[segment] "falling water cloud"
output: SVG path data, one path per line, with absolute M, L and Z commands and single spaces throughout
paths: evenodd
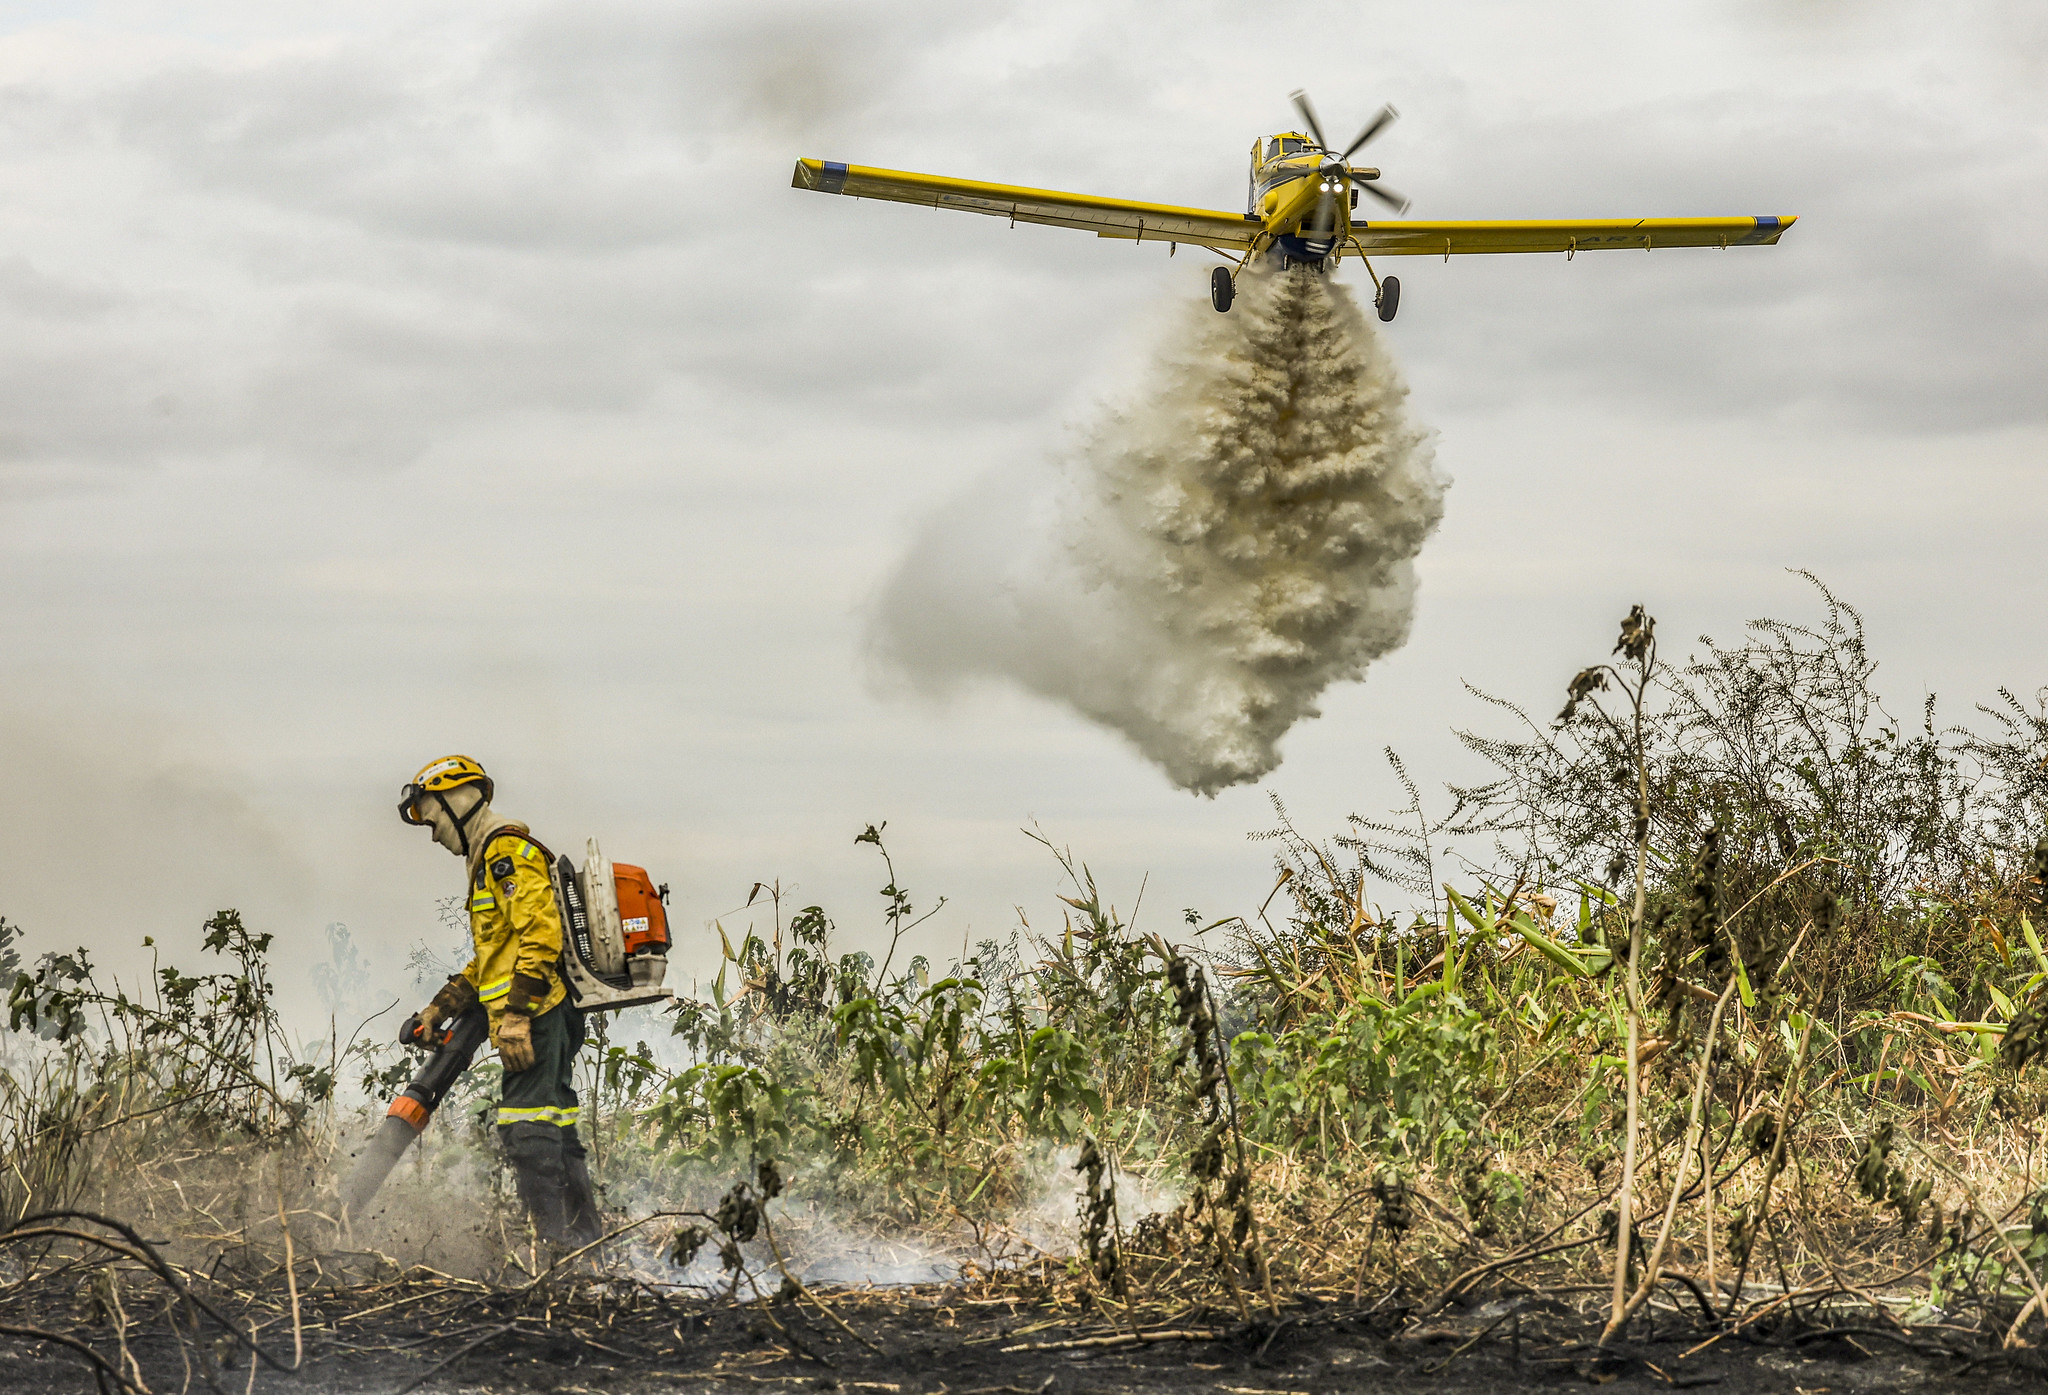
M 868 637 L 879 664 L 927 693 L 944 693 L 975 677 L 1009 680 L 1124 734 L 1179 787 L 1203 794 L 1258 780 L 1280 764 L 1279 741 L 1298 720 L 1318 715 L 1321 694 L 1406 641 L 1415 608 L 1414 558 L 1441 520 L 1447 482 L 1435 465 L 1430 433 L 1407 416 L 1405 383 L 1347 287 L 1319 273 L 1259 270 L 1242 273 L 1234 310 L 1217 316 L 1203 300 L 1177 313 L 1130 402 L 1104 411 L 1074 452 L 1035 479 L 991 476 L 929 520 L 877 600 Z

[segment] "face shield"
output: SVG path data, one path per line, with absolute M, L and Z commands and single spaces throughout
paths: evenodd
M 419 802 L 426 793 L 424 787 L 417 783 L 408 783 L 403 788 L 397 807 L 401 821 L 410 826 L 426 826 L 428 821 L 419 811 Z

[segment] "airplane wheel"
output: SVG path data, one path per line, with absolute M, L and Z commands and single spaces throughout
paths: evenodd
M 1377 299 L 1378 317 L 1382 322 L 1390 322 L 1394 320 L 1398 309 L 1400 298 L 1400 282 L 1396 276 L 1388 276 L 1382 279 L 1380 294 Z
M 1212 304 L 1217 312 L 1226 312 L 1230 309 L 1234 295 L 1234 284 L 1229 267 L 1218 266 L 1212 269 L 1211 284 L 1211 292 Z

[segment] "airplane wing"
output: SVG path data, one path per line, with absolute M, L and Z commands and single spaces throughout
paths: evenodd
M 796 163 L 792 187 L 978 213 L 1024 222 L 1094 231 L 1098 237 L 1175 242 L 1243 251 L 1262 230 L 1262 224 L 1235 213 L 1168 206 L 867 167 L 803 158 Z
M 1679 247 L 1719 247 L 1775 244 L 1797 216 L 1767 216 L 1682 219 L 1542 220 L 1440 222 L 1360 220 L 1353 224 L 1353 235 L 1364 252 L 1370 255 L 1403 255 L 1558 252 Z

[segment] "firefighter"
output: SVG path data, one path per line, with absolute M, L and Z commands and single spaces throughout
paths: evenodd
M 537 1234 L 553 1243 L 580 1247 L 598 1238 L 599 1220 L 584 1149 L 578 1139 L 578 1099 L 572 1083 L 575 1055 L 585 1039 L 583 1015 L 568 1001 L 558 965 L 563 946 L 562 921 L 549 871 L 553 858 L 523 824 L 505 819 L 489 806 L 495 784 L 475 760 L 457 754 L 428 764 L 404 789 L 398 810 L 405 823 L 430 828 L 435 842 L 466 862 L 473 957 L 420 1013 L 427 1030 L 481 1002 L 488 1012 L 490 1036 L 503 1064 L 502 1097 L 495 1117 L 501 1144 Z

